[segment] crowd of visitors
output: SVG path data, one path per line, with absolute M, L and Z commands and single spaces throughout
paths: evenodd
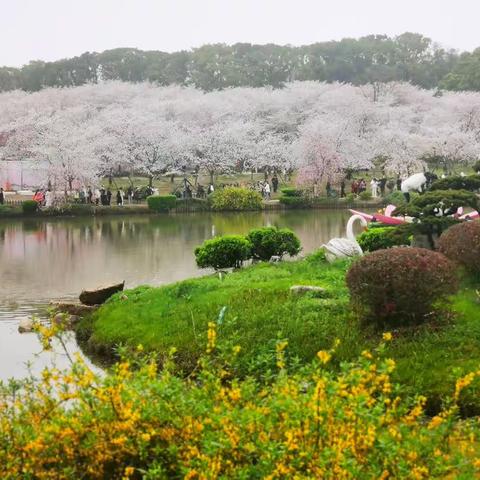
M 118 188 L 112 191 L 111 187 L 106 187 L 84 187 L 68 194 L 75 203 L 108 206 L 115 205 L 120 206 L 143 201 L 149 196 L 159 194 L 158 188 L 150 186 L 144 186 L 138 187 L 130 186 L 126 189 Z M 207 187 L 199 183 L 193 184 L 185 178 L 182 184 L 172 193 L 179 198 L 195 198 L 204 199 L 214 192 L 216 188 L 221 189 L 229 187 L 247 188 L 259 192 L 265 201 L 271 200 L 273 194 L 278 192 L 280 182 L 277 175 L 273 174 L 269 179 L 266 175 L 264 180 L 253 182 L 220 183 L 215 185 L 210 182 Z M 372 177 L 369 182 L 364 178 L 354 178 L 350 183 L 350 193 L 356 196 L 368 191 L 374 199 L 386 195 L 387 191 L 392 192 L 395 188 L 400 191 L 403 179 L 399 176 L 395 179 L 389 179 L 384 176 L 380 178 Z M 63 194 L 56 194 L 49 188 L 36 190 L 33 198 L 40 206 L 53 207 L 57 202 L 64 203 L 65 199 Z M 329 180 L 326 184 L 326 197 L 338 197 L 345 198 L 347 194 L 347 179 L 343 178 L 338 186 L 340 191 L 333 188 Z M 5 194 L 4 189 L 0 187 L 0 205 L 5 204 Z M 460 176 L 465 176 L 465 172 L 461 172 Z

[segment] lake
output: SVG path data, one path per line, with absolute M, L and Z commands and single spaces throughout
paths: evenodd
M 46 305 L 52 300 L 75 300 L 83 289 L 125 280 L 127 289 L 142 284 L 160 285 L 207 273 L 196 268 L 193 252 L 194 248 L 205 240 L 217 235 L 246 233 L 252 228 L 263 226 L 289 227 L 300 237 L 303 248 L 302 254 L 312 252 L 333 237 L 344 237 L 349 212 L 337 210 L 284 211 L 237 213 L 201 213 L 155 216 L 145 215 L 92 218 L 33 219 L 0 221 L 0 379 L 25 377 L 27 371 L 26 362 L 31 362 L 34 374 L 54 360 L 59 367 L 66 365 L 67 358 L 58 347 L 53 353 L 37 355 L 42 349 L 34 334 L 19 334 L 17 330 L 20 318 L 31 315 L 44 316 Z M 67 344 L 70 353 L 79 351 L 72 334 Z

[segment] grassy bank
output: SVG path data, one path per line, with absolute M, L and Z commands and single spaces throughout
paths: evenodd
M 84 321 L 79 330 L 79 335 L 89 348 L 95 351 L 111 354 L 116 344 L 124 344 L 134 347 L 140 344 L 147 350 L 165 352 L 172 347 L 177 347 L 177 361 L 186 373 L 193 369 L 205 343 L 208 322 L 219 320 L 219 336 L 241 346 L 237 367 L 239 374 L 259 374 L 268 377 L 269 371 L 275 368 L 275 346 L 279 339 L 287 339 L 289 343 L 288 354 L 302 364 L 312 359 L 319 350 L 328 349 L 337 338 L 341 341 L 332 368 L 336 368 L 342 361 L 354 359 L 363 351 L 377 344 L 381 333 L 360 325 L 351 312 L 345 278 L 348 262 L 338 262 L 330 266 L 324 262 L 323 255 L 319 253 L 300 261 L 275 264 L 258 264 L 228 275 L 222 280 L 215 276 L 189 280 L 160 288 L 140 287 L 112 298 L 92 319 Z M 395 338 L 386 353 L 397 361 L 398 367 L 394 378 L 403 384 L 407 393 L 427 395 L 431 411 L 437 410 L 443 398 L 453 391 L 456 378 L 477 368 L 480 360 L 480 329 L 478 300 L 473 286 L 466 283 L 453 301 L 454 315 L 447 315 L 434 325 L 395 333 Z M 318 298 L 310 294 L 299 296 L 289 292 L 292 285 L 314 285 L 324 287 L 327 291 Z M 480 413 L 480 400 L 472 393 L 462 399 L 463 414 Z

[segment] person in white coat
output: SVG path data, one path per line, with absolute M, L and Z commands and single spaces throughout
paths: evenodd
M 373 178 L 370 183 L 372 196 L 373 197 L 375 198 L 378 197 L 378 183 L 376 179 L 377 178 Z
M 270 185 L 268 182 L 265 182 L 264 187 L 264 195 L 266 200 L 269 200 L 271 192 Z
M 51 192 L 49 188 L 45 194 L 45 207 L 47 207 L 48 208 L 53 206 L 53 201 L 54 197 L 52 192 Z

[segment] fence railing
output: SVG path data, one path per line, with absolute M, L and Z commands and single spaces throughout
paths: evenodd
M 22 200 L 14 199 L 16 200 L 5 198 L 4 203 L 6 205 L 16 206 L 20 206 L 24 200 Z

